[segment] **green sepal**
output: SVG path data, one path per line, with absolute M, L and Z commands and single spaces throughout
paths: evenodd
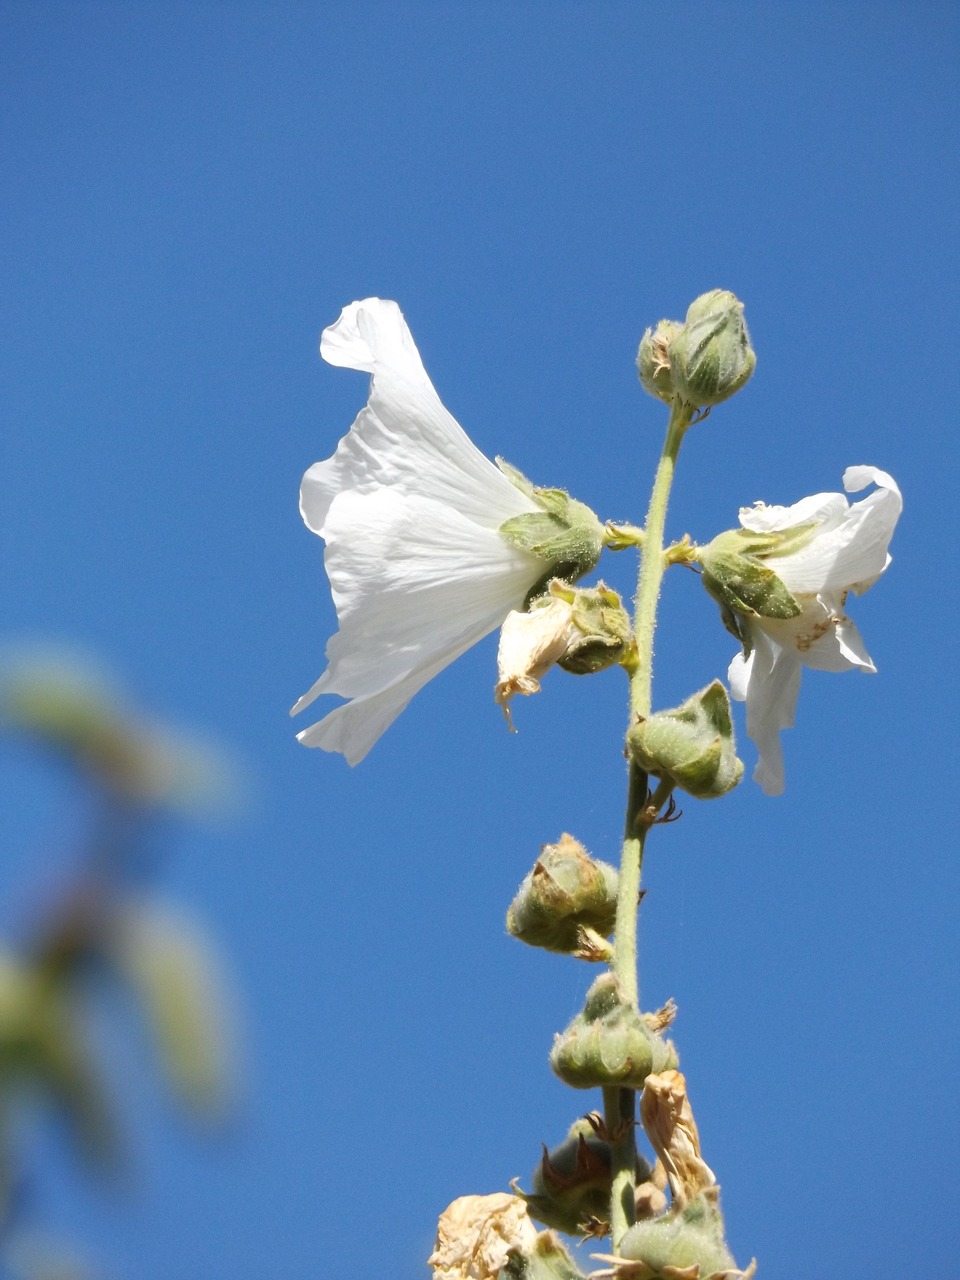
M 605 973 L 595 980 L 588 991 L 583 1011 L 576 1016 L 563 1033 L 556 1036 L 550 1057 L 551 1068 L 558 1077 L 574 1088 L 618 1086 L 640 1089 L 649 1074 L 677 1067 L 678 1061 L 674 1046 L 651 1030 L 634 1006 L 623 998 L 618 981 L 613 973 Z
M 736 755 L 729 697 L 723 684 L 718 679 L 690 698 L 680 707 L 656 713 L 634 725 L 627 734 L 628 751 L 640 768 L 674 784 L 697 798 L 716 798 L 733 789 L 742 778 L 743 765 Z
M 802 611 L 795 598 L 776 574 L 755 559 L 729 552 L 716 552 L 706 561 L 701 555 L 703 585 L 718 602 L 739 613 L 784 620 L 799 616 Z
M 718 1207 L 715 1189 L 698 1197 L 678 1212 L 638 1223 L 625 1232 L 617 1253 L 626 1260 L 645 1263 L 649 1270 L 649 1280 L 676 1275 L 676 1269 L 699 1267 L 700 1280 L 741 1275 L 725 1242 L 723 1221 Z
M 583 1280 L 584 1274 L 574 1263 L 567 1249 L 551 1231 L 539 1233 L 535 1243 L 529 1251 L 511 1250 L 506 1261 L 499 1274 L 512 1280 Z
M 573 582 L 592 570 L 598 562 L 607 536 L 604 526 L 589 507 L 573 499 L 563 490 L 538 488 L 502 459 L 498 457 L 497 465 L 516 487 L 540 507 L 540 511 L 526 513 L 510 518 L 499 527 L 499 533 L 510 546 L 544 561 L 546 570 L 528 594 L 527 603 L 543 594 L 553 577 Z

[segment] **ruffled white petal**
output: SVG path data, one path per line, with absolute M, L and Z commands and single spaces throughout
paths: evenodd
M 806 545 L 791 555 L 770 557 L 768 562 L 793 593 L 812 593 L 864 589 L 879 577 L 889 563 L 888 547 L 902 508 L 902 497 L 896 484 L 888 474 L 875 468 L 862 466 L 848 468 L 844 475 L 844 484 L 848 491 L 857 492 L 871 483 L 877 484 L 876 490 L 865 498 L 849 506 L 842 518 L 818 528 Z M 847 505 L 842 495 L 832 496 Z
M 538 509 L 534 503 L 524 495 L 480 452 L 438 399 L 397 303 L 368 298 L 345 308 L 337 322 L 323 333 L 320 352 L 329 363 L 371 372 L 372 378 L 368 402 L 331 458 L 313 465 L 302 478 L 300 510 L 307 526 L 323 537 L 328 510 L 336 495 L 349 488 L 364 493 L 378 487 L 392 486 L 402 492 L 446 502 L 481 525 L 494 529 L 513 516 Z

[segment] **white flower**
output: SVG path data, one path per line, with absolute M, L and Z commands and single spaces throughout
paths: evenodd
M 397 303 L 374 298 L 352 303 L 322 335 L 320 353 L 328 363 L 372 373 L 368 402 L 331 458 L 312 465 L 303 478 L 299 504 L 305 524 L 326 541 L 325 561 L 340 628 L 327 645 L 328 669 L 290 712 L 296 714 L 324 692 L 350 699 L 297 736 L 304 745 L 343 753 L 350 764 L 358 763 L 421 687 L 457 657 L 500 624 L 550 568 L 542 558 L 509 545 L 497 530 L 510 518 L 543 511 L 476 448 L 437 397 Z
M 786 620 L 752 615 L 738 618 L 750 643 L 750 656 L 736 655 L 728 672 L 732 697 L 746 702 L 748 733 L 760 752 L 754 777 L 768 795 L 781 794 L 785 783 L 780 731 L 793 726 L 802 666 L 829 671 L 876 670 L 856 626 L 843 611 L 848 591 L 862 595 L 891 563 L 887 548 L 902 507 L 901 493 L 890 475 L 870 466 L 854 466 L 844 471 L 843 482 L 846 492 L 857 492 L 874 483 L 877 490 L 853 505 L 840 493 L 817 494 L 788 507 L 758 505 L 739 511 L 742 528 L 756 533 L 785 533 L 813 525 L 812 532 L 787 554 L 765 553 L 762 564 L 775 572 L 801 607 L 800 615 Z

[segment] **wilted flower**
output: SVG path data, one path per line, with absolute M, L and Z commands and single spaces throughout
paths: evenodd
M 848 492 L 857 492 L 874 483 L 877 489 L 853 505 L 840 493 L 815 494 L 789 507 L 758 505 L 740 510 L 741 530 L 721 535 L 699 553 L 705 584 L 720 600 L 728 624 L 743 642 L 744 652 L 735 657 L 729 668 L 731 695 L 747 704 L 747 730 L 760 752 L 754 776 L 768 795 L 779 794 L 785 785 L 780 730 L 792 727 L 803 666 L 829 671 L 876 670 L 857 628 L 843 610 L 849 591 L 862 595 L 891 563 L 887 548 L 902 507 L 900 491 L 889 474 L 867 465 L 845 470 L 842 483 Z
M 557 490 L 541 491 L 505 474 L 480 453 L 438 399 L 397 303 L 372 298 L 346 306 L 337 322 L 323 332 L 320 351 L 329 363 L 372 373 L 369 401 L 331 458 L 313 465 L 304 475 L 299 504 L 305 524 L 326 541 L 325 563 L 341 628 L 327 645 L 328 668 L 292 711 L 295 715 L 323 692 L 351 699 L 297 736 L 304 745 L 342 752 L 352 765 L 360 761 L 420 688 L 473 644 L 500 625 L 510 610 L 521 606 L 535 586 L 571 559 L 564 504 L 580 516 L 573 552 L 576 557 L 592 539 L 598 557 L 603 530 L 593 515 Z M 536 520 L 529 531 L 522 522 L 528 515 Z
M 643 1127 L 667 1174 L 675 1207 L 681 1207 L 706 1189 L 716 1184 L 716 1178 L 701 1156 L 699 1135 L 687 1094 L 685 1077 L 678 1070 L 670 1070 L 650 1075 L 645 1079 L 640 1109 Z
M 435 1248 L 427 1263 L 433 1268 L 434 1280 L 497 1280 L 511 1250 L 525 1252 L 535 1248 L 538 1234 L 522 1198 L 504 1193 L 496 1193 L 488 1196 L 463 1196 L 451 1203 L 440 1218 Z

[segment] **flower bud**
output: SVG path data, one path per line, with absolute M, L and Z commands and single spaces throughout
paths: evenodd
M 573 953 L 581 946 L 581 930 L 588 928 L 605 938 L 611 933 L 615 922 L 618 874 L 611 865 L 592 858 L 578 841 L 565 832 L 556 844 L 543 846 L 537 862 L 522 883 L 507 913 L 507 930 L 513 936 L 531 945 L 558 952 Z
M 671 1213 L 658 1219 L 637 1223 L 626 1232 L 620 1244 L 618 1257 L 603 1256 L 603 1260 L 614 1264 L 610 1269 L 594 1272 L 592 1279 L 657 1280 L 681 1276 L 706 1280 L 749 1280 L 755 1273 L 756 1265 L 753 1261 L 746 1271 L 739 1270 L 724 1240 L 724 1228 L 714 1192 L 701 1195 L 679 1213 Z
M 609 1213 L 612 1178 L 612 1153 L 599 1116 L 592 1114 L 577 1120 L 562 1143 L 544 1154 L 532 1177 L 532 1194 L 521 1193 L 533 1218 L 569 1235 L 584 1235 L 594 1223 L 605 1223 Z M 636 1173 L 638 1216 L 648 1216 L 652 1212 L 661 1212 L 667 1204 L 661 1188 L 653 1183 L 654 1172 L 646 1160 L 637 1154 Z
M 552 1231 L 540 1232 L 531 1248 L 511 1250 L 500 1276 L 504 1280 L 583 1280 L 583 1274 L 573 1261 L 568 1251 Z
M 588 991 L 583 1011 L 577 1015 L 564 1032 L 556 1036 L 550 1059 L 551 1068 L 560 1079 L 575 1088 L 618 1086 L 640 1089 L 649 1074 L 678 1066 L 673 1043 L 663 1040 L 651 1030 L 636 1009 L 623 998 L 618 981 L 612 973 L 606 973 L 597 978 Z
M 674 784 L 698 798 L 714 798 L 725 794 L 738 784 L 743 774 L 743 764 L 736 756 L 728 692 L 717 679 L 678 708 L 656 713 L 634 725 L 628 732 L 627 743 L 630 754 L 640 768 Z
M 730 397 L 746 383 L 755 368 L 756 359 L 743 316 L 743 304 L 729 291 L 713 290 L 700 296 L 690 305 L 683 327 L 674 337 L 669 347 L 670 366 L 675 390 L 688 403 L 695 406 L 712 406 Z
M 676 393 L 670 361 L 670 347 L 673 340 L 683 327 L 682 322 L 664 319 L 653 329 L 647 328 L 641 341 L 637 358 L 637 366 L 641 384 L 648 393 L 668 403 L 672 402 Z

